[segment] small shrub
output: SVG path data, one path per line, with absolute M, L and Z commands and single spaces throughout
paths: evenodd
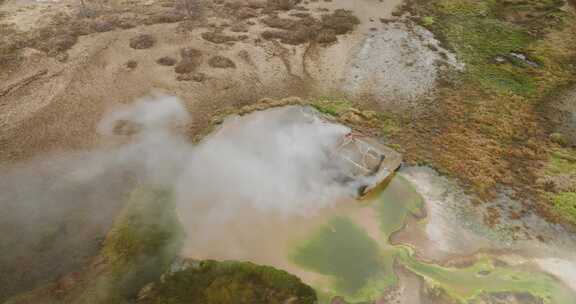
M 130 39 L 130 40 L 129 44 L 131 48 L 136 49 L 148 49 L 154 46 L 156 42 L 156 40 L 153 36 L 146 34 L 141 34 Z

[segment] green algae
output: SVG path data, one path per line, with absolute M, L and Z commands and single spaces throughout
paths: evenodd
M 443 290 L 448 296 L 458 303 L 470 303 L 482 296 L 504 292 L 519 293 L 527 293 L 542 300 L 546 303 L 557 304 L 572 303 L 576 299 L 576 295 L 564 285 L 548 274 L 512 266 L 503 265 L 489 255 L 479 255 L 471 265 L 464 267 L 446 267 L 436 264 L 419 261 L 415 256 L 413 248 L 405 245 L 391 245 L 389 241 L 390 235 L 402 228 L 407 217 L 422 214 L 423 200 L 408 181 L 400 176 L 396 176 L 382 192 L 374 195 L 368 208 L 372 208 L 380 224 L 380 234 L 377 239 L 373 239 L 362 228 L 362 223 L 355 223 L 350 218 L 342 217 L 332 218 L 311 237 L 298 247 L 291 258 L 295 263 L 305 268 L 334 278 L 332 286 L 315 286 L 321 303 L 328 303 L 334 295 L 342 296 L 349 302 L 360 302 L 373 301 L 383 294 L 386 289 L 397 285 L 399 279 L 394 271 L 394 265 L 398 264 L 424 279 L 427 285 Z
M 422 212 L 423 202 L 422 198 L 408 181 L 399 175 L 391 180 L 386 189 L 379 194 L 376 199 L 373 206 L 377 211 L 380 222 L 380 228 L 386 242 L 392 234 L 402 228 L 407 217 L 411 215 L 418 215 Z
M 528 293 L 543 300 L 547 303 L 555 303 L 560 304 L 573 302 L 576 298 L 574 293 L 551 276 L 544 273 L 524 270 L 510 266 L 496 266 L 493 258 L 489 256 L 481 256 L 473 265 L 461 268 L 449 267 L 443 267 L 439 265 L 420 262 L 407 250 L 398 255 L 402 264 L 415 273 L 423 277 L 430 285 L 442 288 L 454 299 L 462 303 L 467 303 L 483 294 L 490 294 L 503 292 Z
M 366 283 L 371 278 L 381 273 L 381 259 L 377 243 L 369 237 L 363 229 L 354 223 L 349 218 L 339 217 L 333 217 L 327 224 L 323 226 L 306 242 L 296 249 L 292 259 L 296 264 L 324 275 L 335 277 L 334 288 L 349 295 L 358 292 Z

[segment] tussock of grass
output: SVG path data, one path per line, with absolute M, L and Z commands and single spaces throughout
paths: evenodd
M 553 196 L 552 200 L 553 204 L 553 208 L 556 213 L 561 217 L 565 219 L 571 223 L 576 225 L 576 192 L 563 192 Z
M 552 152 L 550 158 L 548 165 L 546 169 L 546 173 L 550 175 L 554 175 L 570 173 L 576 173 L 576 154 L 569 149 L 559 149 Z

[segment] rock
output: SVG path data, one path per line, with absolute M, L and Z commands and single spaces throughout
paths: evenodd
M 568 142 L 565 136 L 561 133 L 555 132 L 557 133 L 551 133 L 549 137 L 551 141 L 559 145 L 564 146 L 568 145 Z
M 228 58 L 223 56 L 217 55 L 218 56 L 213 56 L 208 62 L 208 63 L 211 67 L 218 68 L 236 68 L 235 64 L 232 60 Z
M 171 57 L 167 56 L 157 59 L 156 61 L 159 65 L 168 66 L 174 66 L 177 62 L 177 60 Z
M 131 47 L 135 49 L 147 49 L 152 47 L 155 45 L 156 41 L 154 37 L 150 35 L 146 34 L 141 34 L 130 39 L 130 44 L 129 42 L 130 47 Z

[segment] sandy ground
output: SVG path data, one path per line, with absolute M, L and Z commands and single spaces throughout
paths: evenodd
M 266 28 L 257 18 L 251 18 L 254 24 L 243 34 L 249 37 L 235 43 L 215 44 L 202 39 L 201 34 L 210 30 L 208 25 L 195 26 L 191 31 L 180 31 L 177 23 L 152 25 L 81 36 L 79 41 L 68 53 L 68 59 L 62 62 L 36 50 L 26 50 L 24 63 L 19 67 L 0 76 L 0 124 L 2 128 L 0 135 L 0 162 L 20 159 L 55 149 L 75 149 L 97 146 L 99 139 L 94 130 L 95 123 L 115 104 L 128 103 L 155 90 L 183 97 L 198 126 L 206 122 L 213 111 L 218 108 L 252 102 L 262 97 L 349 95 L 359 101 L 388 107 L 412 101 L 432 93 L 441 66 L 457 66 L 451 55 L 443 65 L 440 53 L 444 50 L 434 51 L 425 45 L 437 43 L 431 34 L 413 24 L 395 23 L 382 23 L 380 19 L 389 18 L 397 2 L 365 1 L 353 4 L 348 1 L 318 2 L 310 3 L 307 12 L 314 16 L 321 14 L 317 9 L 321 7 L 330 9 L 345 8 L 357 10 L 361 23 L 354 33 L 338 37 L 338 42 L 327 46 L 315 45 L 288 45 L 261 39 L 258 34 Z M 72 2 L 23 2 L 14 0 L 2 5 L 7 17 L 0 20 L 2 24 L 14 23 L 22 30 L 31 31 L 45 23 L 45 19 L 56 10 L 73 8 Z M 176 81 L 177 75 L 172 67 L 158 65 L 155 61 L 164 55 L 179 59 L 179 50 L 185 47 L 192 47 L 203 52 L 204 60 L 196 72 L 205 74 L 205 81 Z M 151 34 L 158 42 L 150 49 L 133 49 L 128 46 L 130 38 L 142 33 Z M 235 62 L 236 68 L 222 69 L 212 68 L 205 62 L 216 54 L 228 57 Z M 225 26 L 231 21 L 212 15 L 207 22 L 212 25 L 223 26 L 223 34 L 233 33 Z M 137 66 L 131 69 L 125 66 L 128 61 L 137 61 Z M 287 16 L 291 11 L 279 14 Z

